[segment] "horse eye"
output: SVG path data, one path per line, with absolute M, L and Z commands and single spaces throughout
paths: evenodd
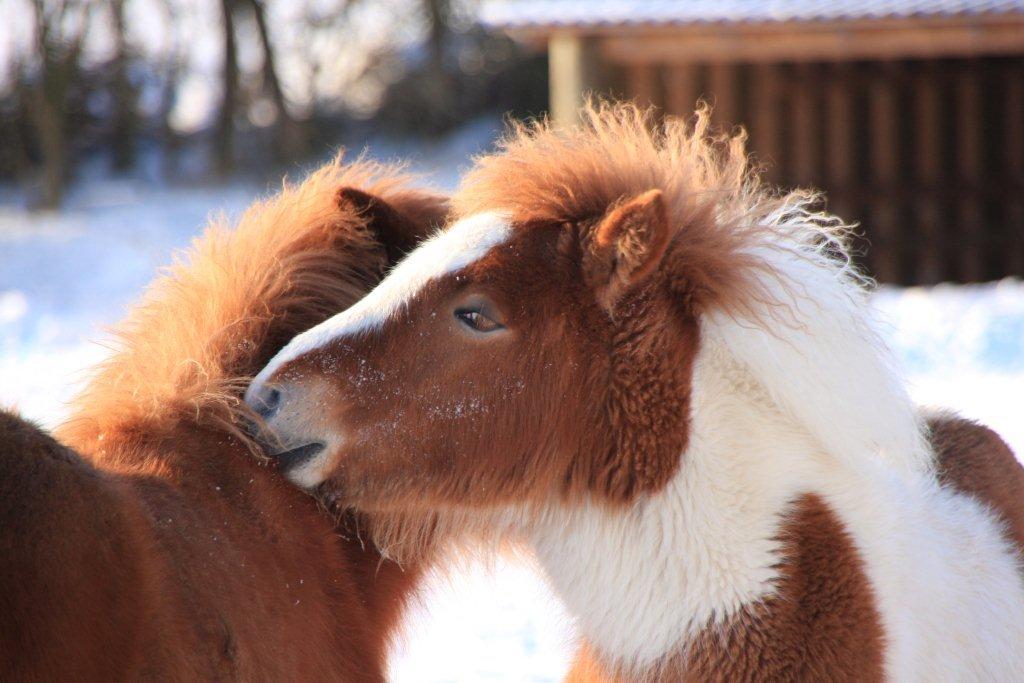
M 466 326 L 478 332 L 492 332 L 505 327 L 478 309 L 457 309 L 455 312 L 455 317 Z

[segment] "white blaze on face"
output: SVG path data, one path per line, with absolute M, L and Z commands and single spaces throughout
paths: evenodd
M 400 309 L 418 294 L 426 284 L 445 275 L 461 269 L 478 260 L 494 247 L 506 242 L 511 235 L 511 226 L 506 214 L 487 212 L 464 218 L 427 240 L 400 262 L 380 284 L 365 297 L 351 307 L 296 337 L 275 356 L 253 381 L 252 386 L 258 386 L 271 377 L 280 367 L 310 351 L 324 346 L 337 339 L 369 330 L 378 329 Z

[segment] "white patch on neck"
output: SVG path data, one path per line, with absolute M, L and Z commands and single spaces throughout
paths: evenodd
M 642 677 L 682 650 L 705 628 L 727 625 L 729 617 L 774 594 L 783 547 L 777 539 L 792 503 L 808 493 L 818 495 L 840 519 L 862 558 L 885 635 L 885 669 L 891 680 L 1024 680 L 1024 585 L 1017 551 L 1001 533 L 1001 525 L 978 500 L 937 486 L 931 449 L 922 432 L 921 421 L 888 350 L 875 334 L 870 312 L 857 285 L 810 241 L 793 245 L 763 244 L 756 249 L 778 277 L 766 273 L 763 290 L 782 306 L 774 316 L 753 320 L 712 312 L 701 319 L 701 346 L 694 369 L 690 442 L 679 472 L 664 490 L 625 509 L 609 509 L 596 502 L 551 505 L 519 530 L 529 539 L 554 588 L 574 616 L 583 635 L 602 657 Z
M 939 487 L 933 473 L 908 471 L 884 459 L 829 451 L 799 415 L 780 405 L 720 335 L 722 326 L 705 332 L 695 366 L 690 444 L 680 469 L 666 489 L 621 511 L 592 503 L 574 506 L 553 505 L 533 520 L 522 521 L 519 531 L 529 540 L 554 589 L 576 619 L 581 635 L 605 658 L 643 677 L 671 656 L 679 653 L 705 628 L 726 625 L 728 618 L 776 591 L 780 554 L 779 531 L 792 502 L 807 493 L 819 495 L 840 519 L 860 554 L 885 634 L 885 668 L 890 680 L 1020 680 L 1024 665 L 1024 583 L 1016 550 L 1000 533 L 1002 525 L 976 499 Z
M 759 258 L 770 265 L 777 276 L 762 275 L 762 286 L 778 304 L 763 320 L 746 320 L 714 311 L 703 318 L 703 330 L 721 340 L 732 354 L 767 391 L 776 405 L 800 422 L 829 453 L 856 462 L 866 457 L 885 462 L 897 472 L 908 474 L 930 471 L 932 457 L 916 409 L 908 394 L 894 356 L 875 331 L 876 325 L 862 289 L 845 279 L 842 271 L 813 251 L 769 246 L 757 250 Z
M 582 636 L 605 658 L 637 674 L 640 679 L 706 628 L 722 621 L 773 592 L 781 549 L 776 537 L 781 514 L 799 489 L 791 479 L 775 474 L 776 466 L 784 472 L 790 463 L 775 459 L 775 444 L 783 439 L 790 448 L 810 449 L 811 439 L 773 423 L 774 413 L 750 398 L 755 393 L 764 396 L 763 390 L 733 373 L 721 354 L 710 351 L 704 342 L 695 366 L 690 442 L 678 472 L 665 489 L 624 509 L 610 509 L 595 501 L 579 507 L 557 506 L 545 511 L 540 522 L 523 529 L 557 593 L 575 617 Z
M 352 306 L 320 324 L 298 335 L 275 356 L 253 381 L 253 387 L 265 381 L 282 366 L 308 352 L 328 344 L 336 339 L 380 328 L 403 306 L 416 296 L 429 282 L 461 269 L 478 260 L 494 247 L 507 242 L 512 233 L 511 223 L 504 213 L 486 212 L 468 217 L 439 232 L 424 242 L 399 263 L 369 294 Z

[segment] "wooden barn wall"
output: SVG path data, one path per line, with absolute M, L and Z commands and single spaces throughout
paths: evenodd
M 860 226 L 865 264 L 879 281 L 906 284 L 928 284 L 943 281 L 979 281 L 1024 275 L 1024 59 L 1003 57 L 965 60 L 775 64 L 629 65 L 619 70 L 619 88 L 638 100 L 653 103 L 669 114 L 690 114 L 699 96 L 715 103 L 716 122 L 726 126 L 743 125 L 750 133 L 750 148 L 766 166 L 770 181 L 785 187 L 813 187 L 825 191 L 829 209 Z

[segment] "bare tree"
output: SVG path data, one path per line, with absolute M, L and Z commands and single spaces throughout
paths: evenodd
M 227 175 L 234 167 L 234 128 L 239 92 L 239 74 L 234 19 L 236 0 L 222 0 L 222 39 L 223 53 L 222 98 L 216 130 L 215 149 L 215 161 L 218 172 L 222 175 Z
M 119 170 L 125 170 L 134 165 L 137 127 L 136 101 L 137 93 L 129 78 L 129 72 L 131 56 L 129 52 L 124 10 L 126 0 L 108 0 L 108 8 L 111 15 L 114 34 L 114 49 L 112 82 L 113 116 L 112 128 L 113 136 L 112 145 L 114 166 Z
M 185 60 L 181 27 L 177 4 L 174 0 L 163 0 L 160 5 L 163 12 L 165 25 L 170 41 L 169 51 L 162 66 L 162 84 L 156 123 L 163 149 L 162 162 L 162 171 L 166 176 L 175 173 L 179 148 L 181 140 L 172 123 L 172 115 L 176 102 L 177 91 Z
M 68 160 L 67 138 L 68 118 L 68 94 L 80 67 L 81 50 L 92 5 L 88 0 L 81 2 L 54 0 L 32 0 L 35 24 L 34 48 L 37 73 L 27 77 L 25 94 L 29 120 L 38 139 L 42 163 L 42 204 L 48 207 L 57 207 L 62 199 Z
M 430 80 L 430 87 L 427 92 L 430 102 L 431 109 L 439 119 L 445 119 L 445 110 L 449 108 L 455 95 L 456 84 L 445 67 L 444 60 L 451 37 L 451 0 L 425 0 L 429 22 L 428 45 Z
M 449 38 L 450 28 L 449 24 L 451 9 L 450 0 L 425 0 L 429 21 L 429 31 L 428 40 L 430 58 L 434 69 L 443 70 L 443 61 Z
M 274 46 L 269 34 L 264 3 L 259 0 L 247 0 L 253 12 L 264 57 L 263 66 L 263 86 L 268 89 L 277 113 L 275 129 L 275 149 L 280 161 L 289 161 L 304 157 L 308 150 L 305 133 L 300 122 L 295 119 L 288 110 L 286 99 L 277 74 Z
M 0 75 L 0 81 L 7 86 L 0 94 L 0 140 L 4 140 L 6 144 L 0 145 L 0 177 L 7 179 L 21 178 L 32 165 L 28 155 L 23 132 L 28 117 L 26 111 L 26 90 L 23 77 L 24 69 L 21 63 L 25 55 L 15 54 L 5 66 L 6 73 Z

